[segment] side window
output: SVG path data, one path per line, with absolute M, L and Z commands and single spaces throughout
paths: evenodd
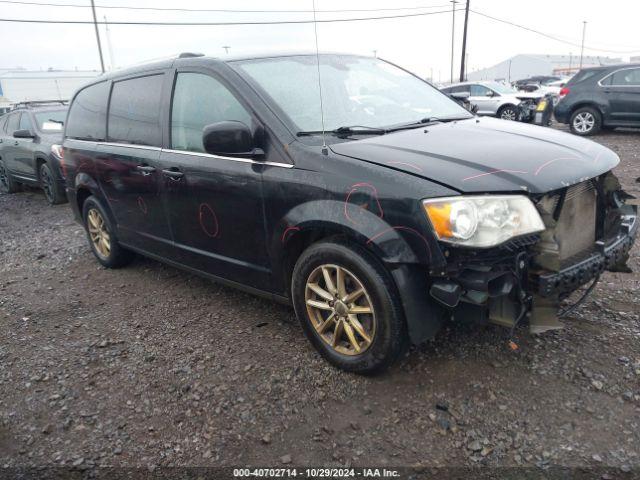
M 198 73 L 178 73 L 175 85 L 172 103 L 171 118 L 171 149 L 204 152 L 202 137 L 204 127 L 215 122 L 232 120 L 242 122 L 249 126 L 251 125 L 251 115 L 225 86 L 215 79 L 207 75 Z
M 470 88 L 470 96 L 474 97 L 483 96 L 487 96 L 492 91 L 488 89 L 488 88 L 481 85 L 471 85 Z
M 15 131 L 19 129 L 19 125 L 20 113 L 14 113 L 9 116 L 9 118 L 7 124 L 7 128 L 6 130 L 7 134 L 12 135 Z
M 462 85 L 453 88 L 452 93 L 469 93 L 470 89 L 470 86 L 468 85 Z
M 108 119 L 108 140 L 114 142 L 161 147 L 162 138 L 160 117 L 161 107 L 161 97 L 164 74 L 159 74 L 114 82 L 110 100 Z
M 75 97 L 70 107 L 65 133 L 67 137 L 78 139 L 101 141 L 106 140 L 106 113 L 109 90 L 109 82 L 103 82 L 98 84 L 92 85 L 80 91 Z
M 626 69 L 614 73 L 612 76 L 612 80 L 611 85 L 616 86 L 640 86 L 640 69 Z
M 33 130 L 31 121 L 28 113 L 24 112 L 23 112 L 20 118 L 19 129 L 22 130 L 28 130 L 32 131 Z

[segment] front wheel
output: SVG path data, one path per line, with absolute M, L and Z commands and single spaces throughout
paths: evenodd
M 292 295 L 295 311 L 307 337 L 322 356 L 332 364 L 346 371 L 364 374 L 376 373 L 390 366 L 407 347 L 408 337 L 402 306 L 392 278 L 383 266 L 365 250 L 355 245 L 348 246 L 338 242 L 320 242 L 309 247 L 299 258 L 294 268 L 292 283 Z
M 19 185 L 12 177 L 5 165 L 3 161 L 4 160 L 0 160 L 0 192 L 5 193 L 16 193 L 19 189 Z
M 576 110 L 572 115 L 570 121 L 570 128 L 573 134 L 584 136 L 589 136 L 598 132 L 601 128 L 601 116 L 599 112 L 593 108 L 589 107 L 584 107 Z
M 501 107 L 497 114 L 498 118 L 505 120 L 514 121 L 518 119 L 518 112 L 515 106 L 510 105 L 506 105 Z
M 66 198 L 63 190 L 54 175 L 51 169 L 47 163 L 43 163 L 40 167 L 39 172 L 41 186 L 44 192 L 47 201 L 50 205 L 54 205 L 62 203 L 66 201 Z

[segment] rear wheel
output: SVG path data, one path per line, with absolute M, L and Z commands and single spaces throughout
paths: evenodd
M 125 249 L 119 245 L 112 223 L 104 208 L 95 196 L 90 196 L 85 202 L 83 206 L 83 219 L 89 242 L 92 250 L 98 261 L 104 266 L 108 268 L 118 268 L 130 263 L 133 257 L 133 253 Z
M 6 167 L 3 160 L 0 160 L 0 192 L 5 193 L 16 193 L 19 189 L 19 183 L 14 180 L 9 172 Z
M 321 242 L 311 246 L 300 256 L 294 268 L 292 283 L 292 294 L 295 311 L 307 337 L 322 356 L 332 364 L 346 371 L 364 374 L 376 373 L 390 366 L 406 348 L 408 339 L 402 307 L 392 279 L 387 271 L 363 248 L 332 242 Z
M 49 204 L 52 205 L 63 203 L 66 199 L 64 192 L 54 175 L 53 172 L 47 163 L 44 163 L 40 166 L 39 171 L 40 183 L 46 198 Z
M 576 110 L 572 115 L 570 121 L 570 128 L 573 134 L 583 136 L 588 136 L 597 133 L 601 128 L 602 121 L 600 113 L 592 107 L 584 107 Z

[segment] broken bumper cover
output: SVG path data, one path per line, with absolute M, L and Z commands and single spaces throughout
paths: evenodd
M 638 219 L 635 207 L 633 213 L 624 216 L 617 236 L 606 244 L 599 241 L 596 245 L 596 250 L 580 261 L 564 268 L 557 272 L 539 275 L 537 279 L 537 292 L 540 296 L 547 297 L 569 293 L 593 279 L 604 271 L 609 269 L 621 262 L 625 261 L 637 235 L 638 229 Z

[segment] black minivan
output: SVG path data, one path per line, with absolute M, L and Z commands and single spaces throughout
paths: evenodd
M 123 267 L 135 252 L 292 305 L 309 340 L 326 359 L 345 370 L 368 374 L 388 366 L 410 344 L 432 338 L 445 321 L 493 322 L 512 328 L 526 319 L 534 333 L 561 326 L 557 318 L 559 303 L 580 286 L 597 280 L 602 270 L 623 268 L 637 231 L 636 208 L 624 203 L 626 196 L 611 170 L 620 161 L 615 153 L 598 144 L 551 129 L 475 116 L 418 77 L 382 59 L 340 54 L 299 54 L 222 60 L 192 55 L 112 73 L 81 89 L 73 98 L 66 123 L 64 146 L 68 198 L 78 220 L 84 224 L 94 256 L 106 267 Z

